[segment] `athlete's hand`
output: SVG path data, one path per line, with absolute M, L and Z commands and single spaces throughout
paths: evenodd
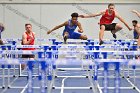
M 32 37 L 31 35 L 29 39 L 28 40 L 30 44 L 34 39 L 33 35 Z
M 80 33 L 83 33 L 83 30 L 78 29 L 79 34 Z
M 34 38 L 32 34 L 29 38 L 29 39 L 33 40 Z
M 50 30 L 46 33 L 49 34 L 51 33 L 51 30 Z
M 79 17 L 84 18 L 84 15 L 79 15 Z
M 137 11 L 135 10 L 133 10 L 130 12 L 137 13 Z
M 133 30 L 133 28 L 129 27 L 129 29 L 128 27 L 129 31 Z

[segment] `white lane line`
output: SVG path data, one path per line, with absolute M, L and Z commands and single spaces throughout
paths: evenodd
M 28 87 L 29 82 L 28 84 L 27 82 L 27 84 L 22 90 L 20 93 L 24 93 L 25 91 Z M 31 78 L 34 80 L 36 77 Z
M 17 77 L 12 81 L 11 82 L 9 85 L 11 85 L 18 79 L 20 78 L 18 77 Z M 8 90 L 7 86 L 1 93 L 3 93 L 7 91 Z
M 64 93 L 64 83 L 65 81 L 68 77 L 64 78 L 62 81 L 61 92 L 59 93 Z
M 20 93 L 24 93 L 27 88 L 28 88 L 28 84 L 27 84 Z

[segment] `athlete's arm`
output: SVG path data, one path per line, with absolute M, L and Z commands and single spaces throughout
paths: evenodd
M 89 18 L 99 16 L 104 14 L 106 12 L 104 11 L 101 12 L 93 14 L 83 15 L 79 15 L 79 17 L 84 18 Z
M 35 32 L 31 32 L 33 33 L 34 40 L 35 38 L 35 34 L 36 36 Z
M 140 12 L 136 11 L 137 10 L 132 10 L 133 14 L 134 12 L 140 19 Z
M 130 30 L 132 30 L 132 28 L 130 28 L 128 24 L 127 24 L 123 18 L 116 13 L 115 12 L 115 17 L 119 19 L 122 23 L 124 23 L 125 26 Z
M 79 29 L 78 28 L 78 32 L 83 33 L 83 29 L 80 22 L 78 22 L 77 25 Z
M 55 30 L 56 30 L 68 24 L 68 21 L 65 22 L 55 27 L 51 30 L 50 30 L 46 33 L 49 34 Z
M 22 36 L 22 41 L 23 45 L 29 45 L 31 43 L 32 39 L 32 38 L 27 41 L 27 35 L 24 33 Z

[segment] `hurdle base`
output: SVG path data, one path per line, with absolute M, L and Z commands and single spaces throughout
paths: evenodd
M 16 77 L 16 75 L 13 75 L 13 77 Z
M 55 89 L 55 86 L 53 86 L 52 89 Z
M 12 87 L 10 86 L 6 87 L 9 89 Z
M 5 86 L 2 86 L 2 89 L 5 89 Z
M 92 87 L 89 88 L 92 89 Z
M 58 76 L 55 76 L 56 79 Z
M 137 88 L 133 87 L 134 90 Z

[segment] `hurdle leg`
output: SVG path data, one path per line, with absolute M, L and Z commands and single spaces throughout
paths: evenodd
M 107 62 L 105 62 L 104 64 L 103 62 L 104 72 L 103 70 L 104 78 L 103 84 L 104 88 L 103 90 L 104 92 L 102 93 L 108 93 L 108 67 L 109 67 Z
M 5 65 L 2 65 L 2 88 L 5 88 Z
M 41 61 L 41 71 L 42 69 L 41 74 L 41 93 L 46 93 L 46 65 L 45 61 Z
M 135 86 L 136 84 L 136 65 L 134 65 L 132 66 L 133 70 L 133 74 L 134 78 L 133 78 Z
M 125 65 L 123 63 L 123 65 L 122 69 L 123 67 L 122 72 L 122 78 L 124 78 L 125 74 Z
M 130 66 L 128 64 L 128 68 L 127 72 L 128 70 L 127 74 L 127 78 L 130 78 Z
M 11 65 L 8 65 L 8 88 L 10 88 L 11 87 L 10 82 L 10 73 Z
M 115 81 L 115 92 L 113 93 L 120 93 L 120 68 L 119 70 L 120 66 L 119 62 L 118 62 L 114 64 L 116 65 L 115 72 L 115 78 L 116 76 Z
M 97 81 L 97 80 L 98 76 L 97 78 L 98 74 L 98 69 L 97 64 L 95 64 L 94 71 L 94 80 Z
M 41 77 L 42 75 L 41 84 L 41 93 L 46 93 L 46 82 L 45 84 L 46 80 L 46 76 L 45 73 L 47 72 L 43 71 L 42 70 L 42 74 Z
M 28 93 L 33 93 L 33 82 L 32 77 L 33 69 L 32 64 L 33 66 L 33 61 L 28 61 L 28 65 L 27 63 L 28 69 Z
M 123 64 L 122 65 L 122 78 L 125 78 L 125 66 L 127 65 Z M 125 48 L 123 48 L 122 51 L 125 51 Z M 123 55 L 124 60 L 126 58 L 124 56 L 126 55 Z
M 16 75 L 16 65 L 13 65 L 13 77 L 17 76 Z M 18 55 L 12 55 L 12 58 L 18 58 L 16 56 Z
M 90 85 L 90 89 L 92 89 L 93 93 L 99 93 L 97 85 L 96 86 L 96 81 L 93 81 L 92 77 L 93 79 L 93 65 L 89 65 L 89 69 L 90 71 L 88 76 L 91 87 Z
M 48 75 L 48 80 L 47 84 L 48 82 L 47 86 L 47 90 L 48 92 L 46 93 L 51 93 L 52 87 L 51 83 L 52 79 L 52 78 L 51 74 L 49 77 Z
M 57 66 L 55 65 L 53 65 L 53 71 L 52 69 L 53 76 L 52 80 L 53 88 L 55 87 L 55 77 L 57 76 L 56 72 L 57 74 L 57 68 L 56 70 Z
M 52 68 L 51 64 L 49 64 L 48 69 L 47 73 L 48 72 L 47 80 L 48 80 L 47 84 L 48 82 L 47 87 L 47 89 L 48 93 L 51 93 L 53 83 L 52 85 L 52 77 L 53 79 L 52 72 Z
M 130 66 L 128 64 L 128 71 L 127 78 L 130 78 Z M 130 59 L 130 56 L 128 54 L 128 59 Z M 127 50 L 130 51 L 130 49 Z
M 13 73 L 14 73 L 13 77 L 17 76 L 16 75 L 16 65 L 13 65 Z
M 21 67 L 21 63 L 19 66 L 19 75 L 20 77 L 22 72 Z

